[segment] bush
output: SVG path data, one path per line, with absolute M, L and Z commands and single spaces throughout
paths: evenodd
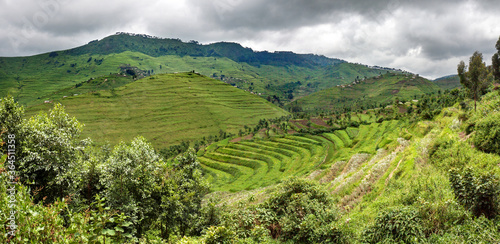
M 299 243 L 343 242 L 346 239 L 344 234 L 335 224 L 338 218 L 338 214 L 335 205 L 330 197 L 328 192 L 322 189 L 318 184 L 314 182 L 296 178 L 291 178 L 282 183 L 279 187 L 278 191 L 259 207 L 258 221 L 267 227 L 274 238 L 279 238 L 284 241 L 293 241 Z
M 260 225 L 256 225 L 251 231 L 251 235 L 250 235 L 253 241 L 257 243 L 264 243 L 270 239 L 270 231 L 266 228 Z
M 224 226 L 217 226 L 219 227 L 211 226 L 213 227 L 209 227 L 206 233 L 203 237 L 204 242 L 207 244 L 219 244 L 232 243 L 236 240 L 236 236 L 234 232 Z
M 408 243 L 412 243 L 423 239 L 422 222 L 417 210 L 412 207 L 397 207 L 397 208 L 386 210 L 381 213 L 376 217 L 374 225 L 367 228 L 363 233 L 364 241 L 370 243 L 380 243 L 378 242 L 397 243 L 401 242 Z
M 498 224 L 495 224 L 495 221 L 482 217 L 478 218 L 469 219 L 466 223 L 457 225 L 452 225 L 449 231 L 441 235 L 432 235 L 428 238 L 429 243 L 498 243 L 498 240 L 500 240 L 500 231 L 498 231 Z
M 487 153 L 495 153 L 500 155 L 500 113 L 495 113 L 483 119 L 479 120 L 475 126 L 476 133 L 473 140 L 475 146 L 479 149 Z
M 475 172 L 470 168 L 467 168 L 461 171 L 457 169 L 450 170 L 450 181 L 456 198 L 459 203 L 472 212 L 475 216 L 479 216 L 483 215 L 488 218 L 493 218 L 499 214 L 499 203 L 500 185 L 496 176 L 492 173 L 479 174 Z
M 143 137 L 135 137 L 130 144 L 122 142 L 116 146 L 105 164 L 101 166 L 104 173 L 100 179 L 100 182 L 104 188 L 103 193 L 106 198 L 110 207 L 123 213 L 130 216 L 130 220 L 134 225 L 134 231 L 138 232 L 139 236 L 149 227 L 150 223 L 157 218 L 159 205 L 157 193 L 161 185 L 165 171 L 163 160 L 154 150 L 151 144 Z

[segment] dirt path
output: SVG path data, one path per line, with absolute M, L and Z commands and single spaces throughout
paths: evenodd
M 392 177 L 395 171 L 399 168 L 400 164 L 404 159 L 404 156 L 398 163 L 396 167 L 389 175 L 385 182 L 385 186 L 387 186 L 389 181 Z

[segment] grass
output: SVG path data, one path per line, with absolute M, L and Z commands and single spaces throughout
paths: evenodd
M 325 162 L 328 157 L 333 151 L 333 143 L 321 137 L 308 135 L 306 136 L 286 136 L 282 138 L 277 138 L 231 143 L 224 147 L 217 149 L 215 153 L 207 153 L 199 159 L 209 173 L 207 175 L 217 174 L 217 170 L 225 171 L 221 166 L 210 164 L 215 160 L 221 163 L 221 164 L 243 166 L 254 169 L 252 172 L 248 171 L 244 174 L 239 175 L 228 171 L 234 178 L 229 181 L 220 181 L 213 177 L 210 178 L 215 186 L 215 190 L 222 191 L 230 191 L 249 190 L 274 184 L 289 176 L 305 175 L 313 170 L 320 164 Z M 214 172 L 210 172 L 212 167 Z
M 204 163 L 206 159 L 215 160 L 226 165 L 235 165 L 255 169 L 246 172 L 252 176 L 227 172 L 232 175 L 233 179 L 221 181 L 214 177 L 208 177 L 215 186 L 215 191 L 232 191 L 249 190 L 274 184 L 289 176 L 306 176 L 314 172 L 314 178 L 320 181 L 324 178 L 334 179 L 339 176 L 341 171 L 347 171 L 336 181 L 335 186 L 343 184 L 342 196 L 349 195 L 358 186 L 365 175 L 371 172 L 371 168 L 378 161 L 370 161 L 369 165 L 363 164 L 378 152 L 376 147 L 383 138 L 392 138 L 397 135 L 400 122 L 396 121 L 385 121 L 381 123 L 376 123 L 369 125 L 363 125 L 359 128 L 349 128 L 345 130 L 338 130 L 332 133 L 324 133 L 320 135 L 290 135 L 230 143 L 226 146 L 218 148 L 215 154 L 206 154 L 200 160 L 210 175 L 218 175 L 217 170 L 225 171 L 221 166 Z M 351 159 L 354 155 L 362 155 L 363 161 Z M 336 168 L 336 172 L 330 172 L 330 168 Z M 349 179 L 350 184 L 344 181 Z M 362 167 L 363 171 L 357 171 Z M 244 181 L 239 179 L 244 177 Z M 210 172 L 212 167 L 214 171 Z
M 142 79 L 108 91 L 100 91 L 69 97 L 55 101 L 60 102 L 65 106 L 66 112 L 85 124 L 84 136 L 88 136 L 100 144 L 106 143 L 115 144 L 121 141 L 129 141 L 137 135 L 142 135 L 152 142 L 155 147 L 159 148 L 178 143 L 183 140 L 198 140 L 205 136 L 218 134 L 222 130 L 235 134 L 245 125 L 258 123 L 259 119 L 280 117 L 288 113 L 261 98 L 242 91 L 220 81 L 215 80 L 192 73 L 158 75 Z M 46 111 L 53 106 L 51 103 L 27 107 L 27 115 L 32 115 L 40 111 Z

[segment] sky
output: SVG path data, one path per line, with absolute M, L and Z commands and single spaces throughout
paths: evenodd
M 312 53 L 356 63 L 403 69 L 431 79 L 456 73 L 456 67 L 460 60 L 467 61 L 476 49 L 482 53 L 487 64 L 491 64 L 491 57 L 495 51 L 495 44 L 500 35 L 500 5 L 498 0 L 284 0 L 167 0 L 160 1 L 152 0 L 135 1 L 129 0 L 0 0 L 0 56 L 26 56 L 81 46 L 92 40 L 100 39 L 118 32 L 145 34 L 167 38 L 179 38 L 184 41 L 196 40 L 204 44 L 222 41 L 237 42 L 256 51 L 292 51 L 298 53 Z

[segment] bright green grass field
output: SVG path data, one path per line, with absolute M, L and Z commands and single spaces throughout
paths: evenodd
M 129 141 L 136 136 L 141 135 L 146 137 L 157 149 L 185 140 L 195 140 L 210 135 L 217 135 L 221 129 L 228 132 L 237 133 L 244 125 L 255 124 L 262 118 L 273 118 L 288 115 L 285 111 L 261 98 L 216 80 L 194 73 L 182 73 L 180 74 L 165 74 L 142 79 L 109 91 L 102 91 L 64 98 L 59 100 L 65 107 L 67 112 L 85 124 L 83 135 L 88 136 L 100 143 L 109 142 L 114 145 L 120 141 Z M 54 104 L 43 104 L 27 108 L 27 115 L 32 115 L 41 110 L 46 111 Z
M 250 190 L 275 184 L 288 177 L 292 176 L 305 177 L 309 176 L 318 180 L 330 173 L 330 167 L 341 161 L 349 161 L 353 155 L 361 154 L 376 155 L 378 148 L 394 148 L 397 143 L 397 137 L 402 123 L 396 119 L 368 125 L 362 125 L 358 128 L 349 128 L 345 130 L 338 130 L 332 133 L 325 133 L 318 135 L 287 135 L 283 137 L 277 137 L 262 139 L 245 140 L 229 144 L 207 152 L 199 158 L 208 179 L 212 184 L 214 191 L 222 191 L 237 192 L 243 190 Z M 343 172 L 341 167 L 336 174 Z

